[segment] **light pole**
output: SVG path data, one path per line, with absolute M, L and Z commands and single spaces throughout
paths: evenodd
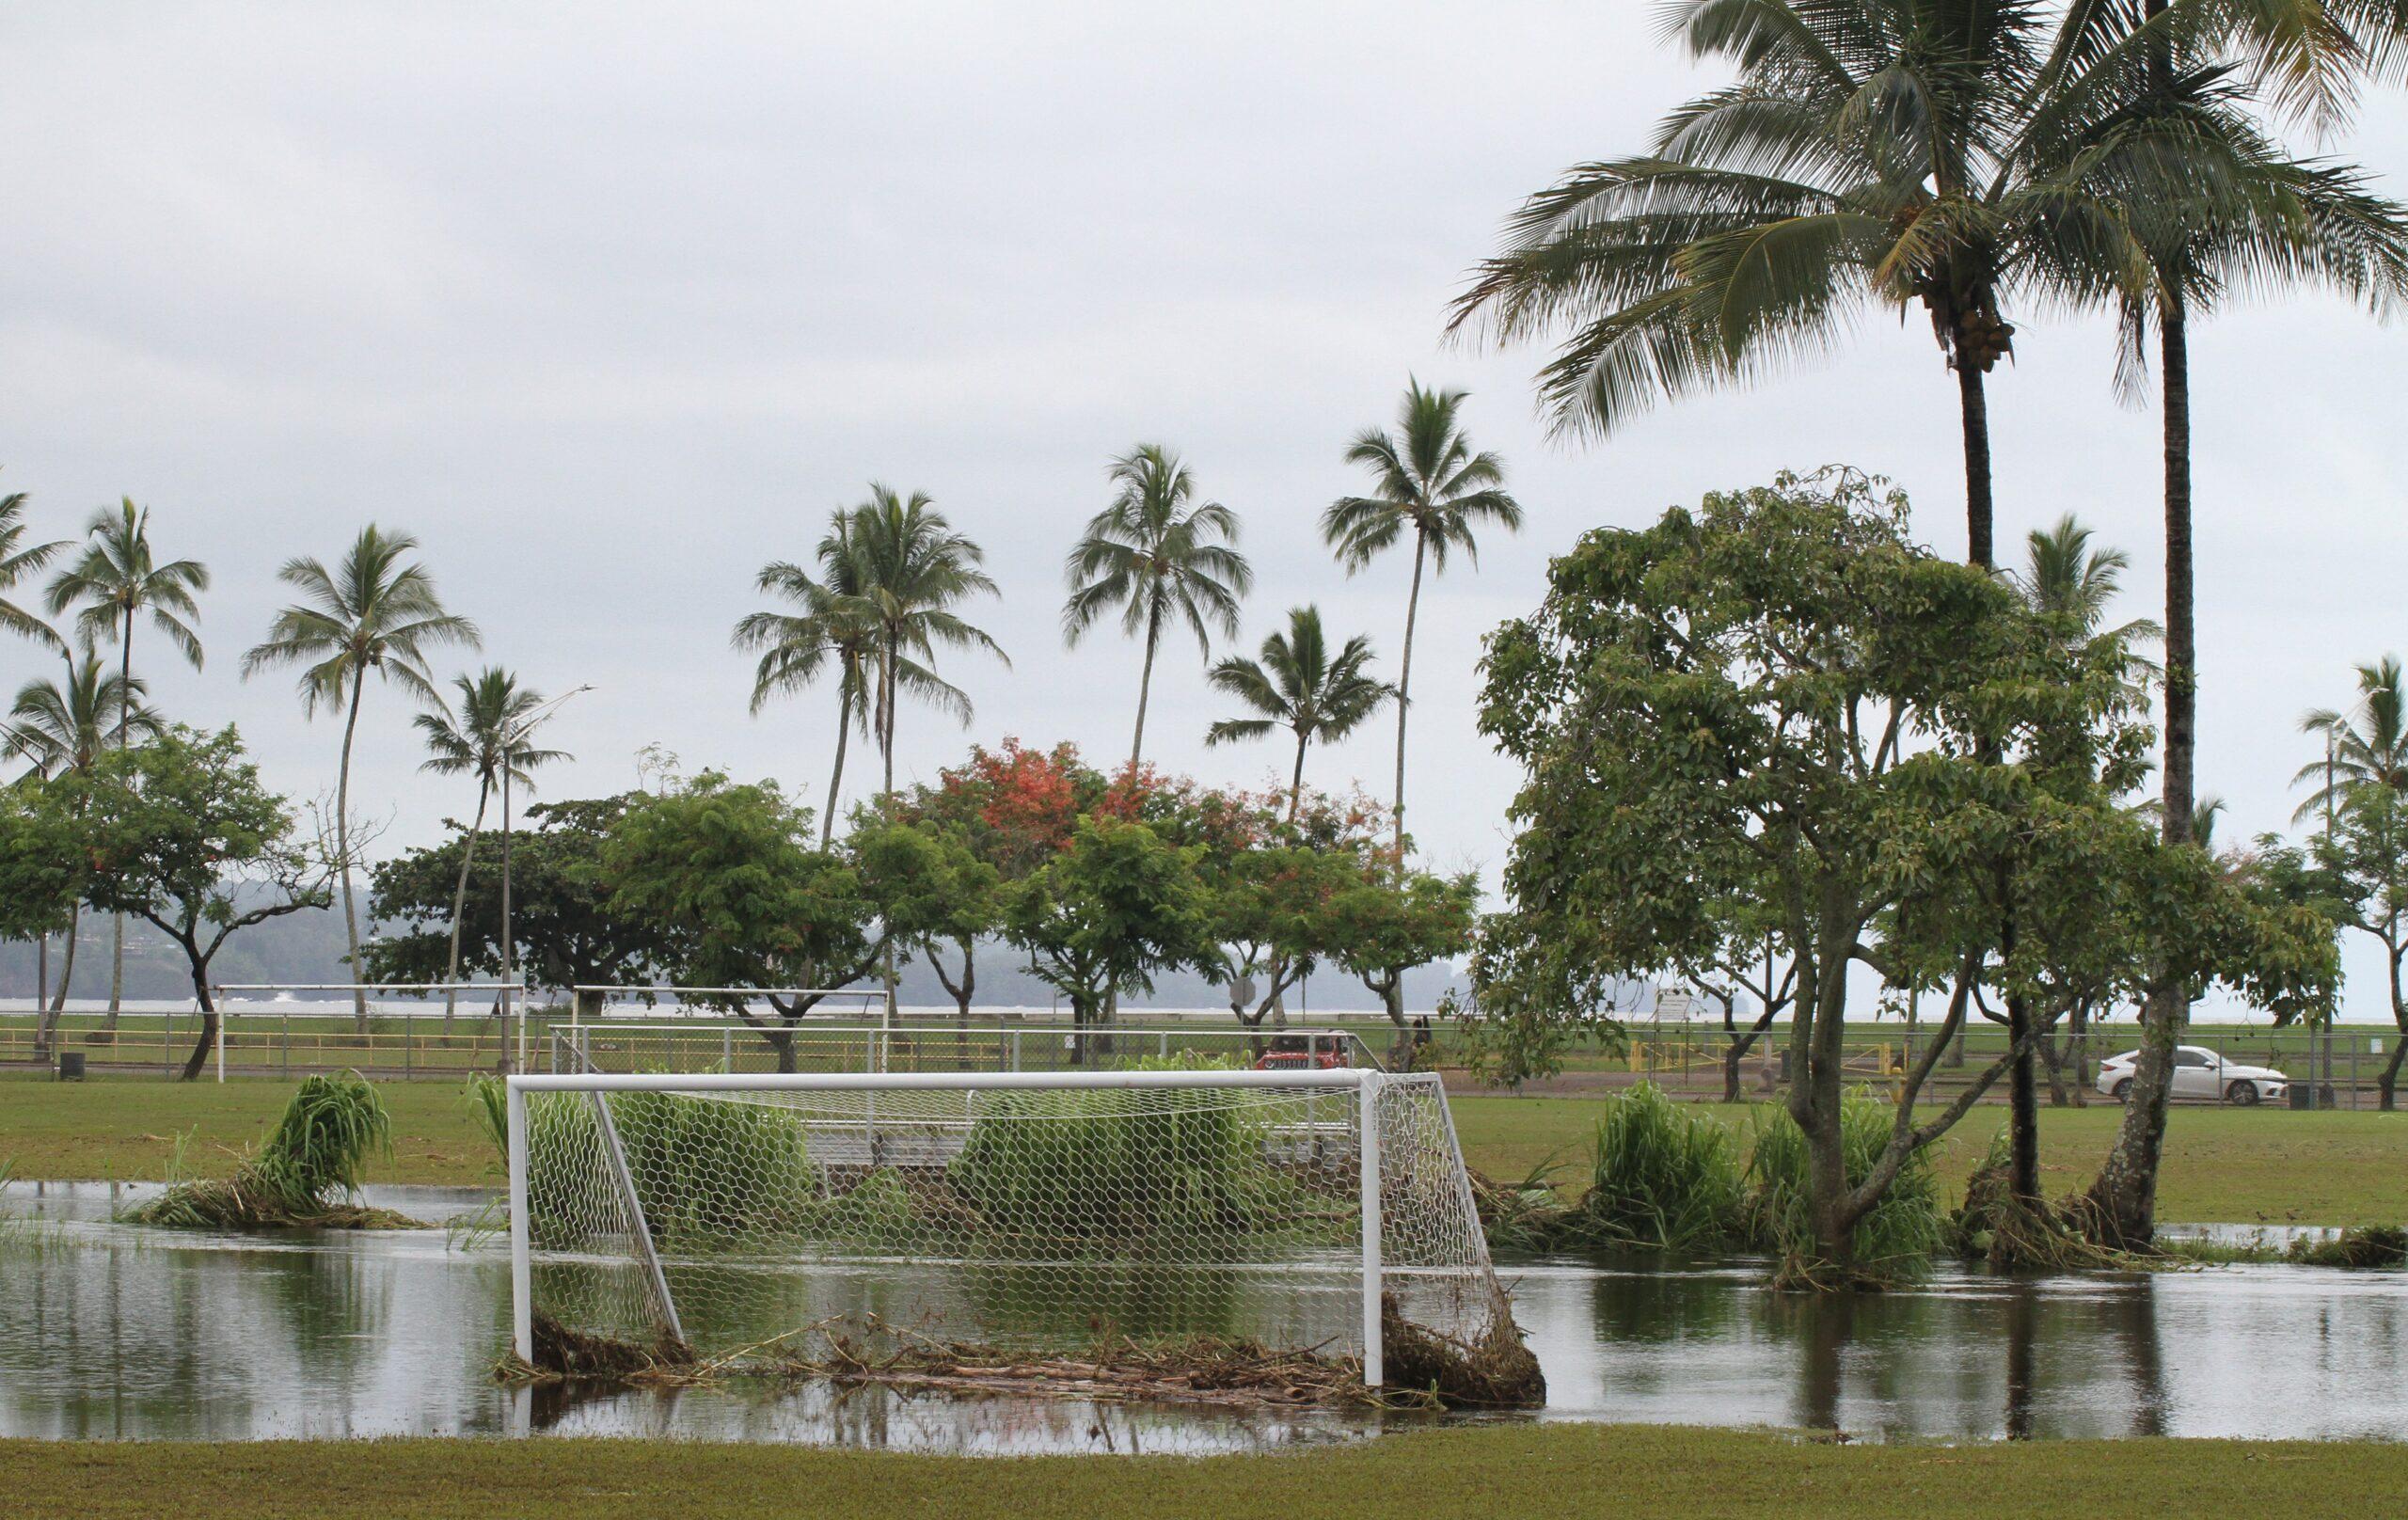
M 516 967 L 512 918 L 513 901 L 512 868 L 513 824 L 511 785 L 516 751 L 531 733 L 568 700 L 594 689 L 591 685 L 581 685 L 537 706 L 514 725 L 504 731 L 499 741 L 501 780 L 502 846 L 501 937 L 502 982 L 518 1019 L 520 1044 L 524 1043 L 524 1017 Z M 502 1036 L 507 1040 L 509 1032 L 505 1025 Z

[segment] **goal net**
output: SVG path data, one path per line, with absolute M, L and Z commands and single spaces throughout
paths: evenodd
M 515 1340 L 519 1357 L 552 1371 L 700 1363 L 726 1370 L 865 1366 L 900 1346 L 1092 1357 L 1100 1346 L 1255 1345 L 1342 1366 L 1364 1385 L 1426 1385 L 1432 1356 L 1529 1362 L 1492 1265 L 1438 1079 L 1363 1070 L 1171 1070 L 1140 1069 L 1074 1073 L 562 1074 L 511 1077 L 508 1091 Z

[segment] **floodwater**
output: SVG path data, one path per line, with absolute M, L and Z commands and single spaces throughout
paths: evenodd
M 867 1388 L 733 1386 L 578 1396 L 499 1386 L 489 1370 L 507 1336 L 508 1264 L 494 1242 L 459 1231 L 198 1233 L 113 1225 L 112 1213 L 155 1190 L 142 1185 L 16 1183 L 0 1202 L 17 1217 L 0 1224 L 0 1435 L 214 1439 L 546 1433 L 784 1441 L 960 1453 L 1249 1450 L 1358 1437 L 1430 1418 L 1327 1412 L 1245 1413 L 1012 1397 L 957 1398 Z M 2186 1435 L 2408 1438 L 2408 1272 L 2353 1274 L 2289 1266 L 2242 1266 L 2162 1275 L 2015 1278 L 1949 1270 L 1916 1290 L 1841 1299 L 1771 1293 L 1750 1264 L 1552 1258 L 1500 1266 L 1550 1385 L 1543 1418 L 1820 1428 L 1893 1440 Z M 369 1200 L 432 1220 L 464 1219 L 485 1201 L 472 1190 L 376 1188 Z

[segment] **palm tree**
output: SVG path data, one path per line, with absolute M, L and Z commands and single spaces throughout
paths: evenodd
M 203 649 L 195 626 L 198 614 L 196 594 L 208 589 L 209 574 L 203 563 L 188 559 L 159 562 L 148 534 L 149 513 L 124 497 L 118 510 L 102 509 L 89 522 L 83 553 L 52 581 L 46 602 L 53 616 L 80 606 L 74 627 L 87 648 L 111 640 L 119 644 L 120 683 L 129 692 L 134 687 L 132 657 L 135 628 L 143 616 L 198 670 L 203 664 Z M 125 928 L 123 913 L 113 914 L 113 958 L 106 1035 L 114 1034 L 121 1001 Z M 120 750 L 131 742 L 130 706 L 119 708 L 117 737 Z
M 1444 573 L 1450 550 L 1459 549 L 1477 565 L 1476 526 L 1486 522 L 1513 532 L 1523 520 L 1520 506 L 1503 488 L 1502 462 L 1496 454 L 1473 450 L 1457 419 L 1466 392 L 1426 390 L 1410 377 L 1394 435 L 1372 427 L 1358 434 L 1346 458 L 1372 471 L 1375 495 L 1341 498 L 1323 512 L 1322 530 L 1351 577 L 1410 530 L 1414 554 L 1398 683 L 1393 847 L 1401 868 L 1403 860 L 1406 734 L 1413 650 L 1425 562 L 1434 573 Z
M 2303 716 L 2302 731 L 2326 740 L 2326 758 L 2300 768 L 2292 784 L 2319 783 L 2316 790 L 2294 811 L 2293 823 L 2301 824 L 2347 805 L 2348 798 L 2361 787 L 2379 785 L 2394 791 L 2408 791 L 2408 689 L 2403 689 L 2403 669 L 2398 657 L 2386 656 L 2377 662 L 2356 666 L 2360 700 L 2349 714 L 2321 707 Z
M 1112 504 L 1092 518 L 1065 563 L 1070 594 L 1062 612 L 1066 643 L 1072 645 L 1099 618 L 1118 607 L 1123 632 L 1143 636 L 1144 653 L 1130 767 L 1133 776 L 1140 762 L 1153 665 L 1164 624 L 1173 618 L 1185 622 L 1209 659 L 1212 626 L 1233 640 L 1238 632 L 1240 601 L 1252 587 L 1251 566 L 1234 546 L 1240 532 L 1236 515 L 1217 501 L 1196 503 L 1193 474 L 1176 453 L 1158 444 L 1144 444 L 1112 463 L 1108 478 L 1120 488 Z
M 111 740 L 124 736 L 155 736 L 163 726 L 157 715 L 143 700 L 146 693 L 142 681 L 111 671 L 88 650 L 80 658 L 67 654 L 65 681 L 36 679 L 20 688 L 10 710 L 9 746 L 31 761 L 33 774 L 88 773 Z M 63 1010 L 73 973 L 80 907 L 71 908 L 60 981 L 37 1037 L 38 1054 L 47 1053 L 56 1015 Z
M 2018 578 L 2026 600 L 2037 613 L 2066 619 L 2081 641 L 2116 652 L 2144 678 L 2158 673 L 2155 662 L 2135 652 L 2137 646 L 2163 638 L 2162 625 L 2148 618 L 2132 619 L 2112 627 L 2102 627 L 2110 609 L 2121 591 L 2121 577 L 2131 564 L 2129 553 L 2118 547 L 2091 548 L 2095 531 L 2068 512 L 2048 530 L 2032 530 L 2027 536 L 2027 567 Z M 2137 702 L 2146 680 L 2134 682 L 2130 689 Z
M 750 709 L 756 716 L 773 695 L 805 689 L 832 665 L 837 679 L 837 720 L 833 769 L 822 814 L 822 850 L 829 848 L 837 814 L 849 735 L 857 726 L 867 732 L 879 630 L 861 592 L 848 538 L 850 516 L 841 508 L 832 514 L 830 530 L 816 549 L 819 577 L 790 562 L 775 562 L 762 568 L 755 587 L 791 602 L 800 611 L 761 610 L 747 615 L 737 624 L 732 641 L 739 651 L 760 651 Z M 928 672 L 906 658 L 904 662 L 917 680 L 932 679 Z
M 375 673 L 430 705 L 441 703 L 425 660 L 433 649 L 449 643 L 478 647 L 481 637 L 472 622 L 445 611 L 431 577 L 421 564 L 404 560 L 420 544 L 408 533 L 388 533 L 370 524 L 332 571 L 316 558 L 297 557 L 282 565 L 277 578 L 299 592 L 303 599 L 277 612 L 266 639 L 245 655 L 244 676 L 272 668 L 301 667 L 299 685 L 305 714 L 313 715 L 323 706 L 344 711 L 335 816 L 338 863 L 341 882 L 349 960 L 356 978 L 360 962 L 349 831 L 348 787 L 355 736 L 367 677 Z M 363 1033 L 368 1020 L 365 992 L 354 990 L 355 1014 Z
M 28 499 L 27 493 L 18 492 L 0 497 L 0 628 L 25 637 L 52 650 L 64 651 L 65 643 L 42 618 L 18 605 L 6 594 L 29 576 L 45 567 L 58 553 L 71 546 L 65 540 L 30 545 L 24 542 L 28 528 L 23 517 Z
M 1341 740 L 1396 693 L 1393 687 L 1364 673 L 1373 655 L 1367 636 L 1351 637 L 1334 657 L 1330 654 L 1317 607 L 1291 609 L 1288 632 L 1272 634 L 1262 642 L 1259 660 L 1228 657 L 1213 668 L 1209 680 L 1214 688 L 1238 699 L 1261 716 L 1218 720 L 1207 731 L 1207 745 L 1263 737 L 1283 727 L 1296 735 L 1296 750 L 1291 777 L 1290 820 L 1298 816 L 1305 758 L 1311 742 Z
M 459 981 L 461 926 L 470 869 L 488 802 L 505 767 L 516 784 L 532 788 L 531 768 L 553 761 L 570 758 L 563 751 L 533 749 L 527 740 L 531 719 L 547 701 L 540 693 L 520 686 L 511 672 L 490 666 L 474 677 L 462 673 L 452 682 L 459 697 L 456 710 L 441 702 L 414 719 L 431 753 L 420 769 L 433 774 L 475 776 L 478 784 L 477 806 L 464 842 L 462 862 L 455 891 L 446 974 L 446 984 Z M 445 1016 L 448 1023 L 455 1009 L 456 992 L 447 985 Z
M 873 628 L 874 725 L 883 766 L 882 793 L 893 793 L 896 707 L 899 695 L 908 691 L 969 721 L 973 709 L 967 695 L 934 673 L 933 657 L 937 646 L 985 650 L 1010 664 L 1000 646 L 989 635 L 959 618 L 951 609 L 972 595 L 996 593 L 996 585 L 981 567 L 984 552 L 974 542 L 956 531 L 925 494 L 914 492 L 908 498 L 873 482 L 870 499 L 854 508 L 839 538 L 848 578 L 859 590 L 847 600 L 847 615 L 863 615 Z

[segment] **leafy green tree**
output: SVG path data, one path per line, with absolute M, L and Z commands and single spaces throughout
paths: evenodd
M 85 888 L 88 864 L 77 818 L 51 801 L 45 778 L 31 774 L 0 789 L 0 939 L 31 940 L 45 946 L 50 934 L 65 932 L 72 948 L 72 927 Z M 43 999 L 36 1030 L 34 1054 L 38 1062 L 50 1056 L 59 1010 Z
M 1329 905 L 1330 958 L 1382 996 L 1394 1030 L 1393 1062 L 1402 1066 L 1409 1053 L 1412 1036 L 1405 1020 L 1401 994 L 1402 970 L 1466 955 L 1472 948 L 1480 893 L 1474 877 L 1468 873 L 1450 878 L 1421 871 L 1367 870 Z
M 1393 433 L 1371 427 L 1359 434 L 1347 452 L 1348 462 L 1368 467 L 1375 480 L 1371 495 L 1342 497 L 1324 511 L 1322 530 L 1351 576 L 1409 534 L 1414 549 L 1396 697 L 1398 731 L 1393 810 L 1394 851 L 1401 864 L 1404 857 L 1405 763 L 1410 676 L 1424 567 L 1443 575 L 1450 553 L 1459 550 L 1477 564 L 1477 529 L 1484 524 L 1513 532 L 1523 520 L 1520 506 L 1504 488 L 1502 462 L 1495 453 L 1474 451 L 1459 421 L 1465 391 L 1425 389 L 1410 379 Z
M 757 590 L 781 597 L 798 610 L 792 612 L 766 610 L 748 614 L 737 624 L 732 641 L 738 650 L 759 653 L 750 710 L 756 716 L 773 696 L 806 689 L 832 667 L 836 680 L 837 718 L 833 770 L 821 815 L 821 849 L 830 847 L 838 810 L 849 736 L 857 726 L 866 733 L 880 670 L 880 625 L 863 593 L 863 562 L 852 554 L 849 539 L 852 517 L 841 509 L 832 514 L 830 529 L 816 550 L 818 576 L 791 562 L 776 562 L 765 566 L 756 579 Z M 912 689 L 926 691 L 942 686 L 928 667 L 906 654 L 895 660 L 898 679 Z
M 1987 974 L 1995 984 L 2038 1001 L 2036 962 L 2062 952 L 2085 892 L 2132 880 L 2131 850 L 2149 836 L 2113 798 L 2138 776 L 2147 735 L 2126 716 L 2123 662 L 2067 645 L 2009 589 L 1984 572 L 1935 560 L 1907 538 L 1904 498 L 1846 471 L 1706 499 L 1641 531 L 1596 530 L 1553 565 L 1546 603 L 1491 639 L 1481 727 L 1527 768 L 1506 881 L 1511 909 L 1484 923 L 1473 972 L 1481 1010 L 1542 1058 L 1549 1032 L 1603 1005 L 1616 978 L 1709 959 L 1740 904 L 1760 894 L 1796 963 L 1787 1108 L 1807 1141 L 1814 1248 L 1830 1273 L 1852 1273 L 1855 1229 L 1913 1154 L 1953 1125 L 2004 1072 L 2016 1050 L 1978 1071 L 1951 1102 L 1919 1122 L 1916 1105 L 1940 1052 L 1965 1016 L 1956 997 L 1937 1038 L 1904 1079 L 1892 1134 L 1872 1168 L 1851 1179 L 1843 1148 L 1844 1028 L 1850 965 L 1868 961 L 1897 985 L 1927 984 L 1998 922 L 1999 861 L 2028 937 Z M 2147 921 L 2217 920 L 2178 857 L 2134 900 L 2171 905 Z
M 1001 927 L 1003 877 L 995 865 L 979 856 L 963 828 L 868 816 L 848 835 L 844 847 L 881 924 L 883 936 L 902 950 L 920 952 L 956 1004 L 958 1021 L 965 1028 L 970 1021 L 976 985 L 976 951 L 979 942 Z M 947 958 L 958 958 L 958 973 Z
M 87 895 L 97 907 L 135 914 L 164 933 L 184 955 L 204 1026 L 181 1075 L 189 1082 L 203 1069 L 219 1032 L 209 979 L 210 962 L 233 934 L 270 919 L 330 905 L 325 863 L 305 841 L 295 840 L 295 821 L 287 800 L 264 786 L 232 726 L 212 735 L 177 725 L 136 748 L 105 752 L 88 774 L 71 773 L 59 783 L 71 814 L 79 819 L 92 866 Z
M 1194 633 L 1206 658 L 1215 626 L 1228 639 L 1238 636 L 1240 602 L 1251 588 L 1251 567 L 1237 548 L 1238 518 L 1218 501 L 1196 502 L 1194 475 L 1177 454 L 1160 444 L 1144 444 L 1112 463 L 1109 478 L 1119 489 L 1112 504 L 1091 519 L 1066 562 L 1070 592 L 1062 615 L 1066 642 L 1072 645 L 1101 618 L 1118 608 L 1123 632 L 1142 637 L 1144 654 L 1129 768 L 1140 765 L 1152 668 L 1165 622 L 1181 621 Z
M 511 956 L 502 955 L 499 879 L 488 872 L 472 876 L 461 912 L 452 908 L 468 847 L 467 828 L 450 821 L 451 838 L 378 863 L 372 872 L 369 901 L 384 930 L 362 944 L 363 962 L 371 981 L 431 983 L 454 972 L 450 926 L 461 924 L 456 971 L 467 977 L 501 975 L 506 966 L 519 969 L 535 987 L 558 990 L 652 981 L 673 948 L 666 931 L 646 915 L 619 913 L 612 906 L 613 885 L 602 863 L 605 847 L 616 823 L 642 794 L 542 803 L 529 810 L 529 828 L 515 829 Z
M 65 680 L 36 679 L 20 688 L 11 708 L 11 744 L 39 775 L 88 774 L 106 749 L 112 734 L 150 739 L 162 732 L 159 717 L 143 700 L 146 690 L 142 680 L 109 670 L 89 651 L 80 657 L 67 657 Z M 55 1025 L 56 1013 L 62 1012 L 73 974 L 81 905 L 71 910 L 67 923 L 61 979 L 44 1025 Z
M 7 594 L 28 577 L 43 569 L 56 555 L 71 546 L 68 541 L 27 543 L 29 526 L 24 519 L 27 493 L 14 492 L 0 498 L 0 628 L 60 653 L 66 647 L 55 630 L 39 615 L 19 605 Z
M 2325 740 L 2326 757 L 2305 764 L 2293 778 L 2294 784 L 2314 783 L 2318 785 L 2293 814 L 2294 825 L 2333 817 L 2350 800 L 2370 785 L 2408 793 L 2408 691 L 2403 691 L 2403 670 L 2398 657 L 2386 656 L 2379 661 L 2356 667 L 2360 701 L 2350 714 L 2324 708 L 2313 709 L 2302 719 L 2302 731 Z
M 2361 780 L 2330 800 L 2331 821 L 2303 850 L 2270 840 L 2263 843 L 2267 868 L 2290 888 L 2285 895 L 2319 906 L 2335 924 L 2371 938 L 2384 950 L 2388 1008 L 2402 1035 L 2378 1076 L 2379 1106 L 2385 1111 L 2395 1110 L 2400 1070 L 2408 1056 L 2408 994 L 2403 993 L 2403 960 L 2408 958 L 2408 794 L 2380 779 Z
M 88 522 L 83 551 L 52 580 L 46 602 L 54 616 L 79 608 L 74 624 L 79 641 L 88 648 L 112 641 L 119 646 L 119 683 L 133 689 L 133 649 L 135 625 L 146 618 L 198 671 L 203 664 L 203 649 L 195 625 L 198 619 L 197 594 L 209 588 L 209 571 L 198 562 L 187 559 L 159 562 L 148 532 L 150 514 L 126 498 L 115 513 L 103 508 Z M 121 1003 L 125 926 L 121 913 L 114 918 L 111 986 L 106 1031 L 114 1033 Z M 129 708 L 120 712 L 117 743 L 121 751 L 132 743 Z
M 884 945 L 873 930 L 878 910 L 850 863 L 811 846 L 811 811 L 789 802 L 771 781 L 741 785 L 707 771 L 659 794 L 633 796 L 604 847 L 601 867 L 613 885 L 610 908 L 618 915 L 650 918 L 668 939 L 663 969 L 681 986 L 832 989 L 850 984 L 877 969 Z M 763 992 L 768 1014 L 756 1011 L 749 995 L 712 999 L 760 1032 L 784 1071 L 795 1069 L 794 1026 L 821 1000 L 817 993 Z
M 408 533 L 388 533 L 371 523 L 361 530 L 341 562 L 331 570 L 316 558 L 293 558 L 278 571 L 278 578 L 300 593 L 301 600 L 279 610 L 271 622 L 268 638 L 246 654 L 245 678 L 265 670 L 297 667 L 305 715 L 325 708 L 342 711 L 344 722 L 335 809 L 336 847 L 350 966 L 356 978 L 362 964 L 353 879 L 348 798 L 355 736 L 367 679 L 373 673 L 432 706 L 442 705 L 426 660 L 435 649 L 447 645 L 479 646 L 480 636 L 474 623 L 445 610 L 430 573 L 409 557 L 420 542 Z M 355 1014 L 363 1033 L 368 1018 L 365 993 L 354 992 Z
M 1284 993 L 1308 974 L 1319 961 L 1350 945 L 1340 935 L 1336 905 L 1362 882 L 1365 868 L 1360 857 L 1335 851 L 1274 839 L 1207 854 L 1202 863 L 1210 933 L 1228 970 L 1231 1011 L 1243 1026 L 1259 1027 L 1283 1005 Z M 1253 998 L 1241 996 L 1247 983 L 1256 979 Z
M 1198 868 L 1203 847 L 1171 846 L 1148 824 L 1092 815 L 1079 820 L 1068 845 L 1031 875 L 1006 889 L 1003 920 L 1006 937 L 1029 954 L 1034 973 L 1070 1002 L 1074 1024 L 1083 1027 L 1103 1023 L 1110 1005 L 1120 995 L 1151 990 L 1155 974 L 1186 966 L 1212 973 L 1219 968 Z
M 499 667 L 489 667 L 477 675 L 459 674 L 452 683 L 460 700 L 456 710 L 437 698 L 436 705 L 414 719 L 431 753 L 420 769 L 433 774 L 474 776 L 478 784 L 477 804 L 461 850 L 459 876 L 454 890 L 449 949 L 442 978 L 448 985 L 459 981 L 461 923 L 473 859 L 489 800 L 505 768 L 515 784 L 531 791 L 533 768 L 571 757 L 564 752 L 533 747 L 531 729 L 546 701 L 540 692 L 520 686 L 513 673 Z M 457 994 L 447 990 L 445 1015 L 447 1022 L 454 1014 Z
M 1295 735 L 1296 750 L 1290 790 L 1290 818 L 1294 819 L 1302 804 L 1304 763 L 1310 743 L 1341 740 L 1395 693 L 1393 688 L 1365 673 L 1373 657 L 1368 637 L 1354 636 L 1332 655 L 1317 607 L 1291 609 L 1288 632 L 1271 634 L 1261 645 L 1259 661 L 1232 657 L 1213 667 L 1210 679 L 1213 689 L 1239 699 L 1259 717 L 1218 720 L 1207 731 L 1207 745 L 1263 737 L 1284 727 Z

